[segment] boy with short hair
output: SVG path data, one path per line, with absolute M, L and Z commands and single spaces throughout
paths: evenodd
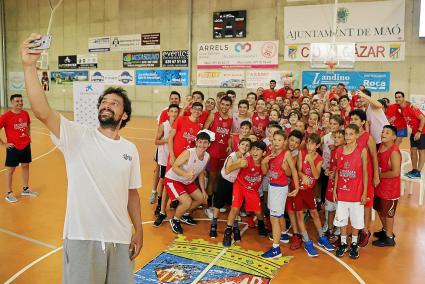
M 251 132 L 252 127 L 252 123 L 249 121 L 241 121 L 238 133 L 236 133 L 232 134 L 230 139 L 228 141 L 228 152 L 234 152 L 238 151 L 238 147 L 240 139 L 245 138 L 249 138 L 249 136 Z

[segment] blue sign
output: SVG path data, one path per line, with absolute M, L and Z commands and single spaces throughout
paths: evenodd
M 176 70 L 172 69 L 173 70 L 136 70 L 136 85 L 151 86 L 188 86 L 189 76 L 187 69 L 180 70 Z
M 323 84 L 328 86 L 332 85 L 336 85 L 339 83 L 344 83 L 348 91 L 353 90 L 353 89 L 357 90 L 360 85 L 364 85 L 366 89 L 370 90 L 372 92 L 388 92 L 390 87 L 390 72 L 343 72 L 337 71 L 333 72 L 321 71 L 302 71 L 302 86 L 306 86 L 310 89 L 313 89 L 317 86 Z

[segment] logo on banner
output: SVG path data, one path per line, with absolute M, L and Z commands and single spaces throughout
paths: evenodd
M 241 52 L 243 49 L 245 52 L 249 52 L 251 49 L 251 45 L 252 44 L 248 43 L 243 44 L 239 43 L 234 46 L 236 47 L 234 47 L 236 52 Z
M 277 45 L 273 42 L 266 42 L 262 47 L 262 55 L 267 58 L 271 58 L 275 56 L 277 52 Z
M 103 77 L 102 73 L 98 72 L 96 72 L 92 75 L 92 79 L 90 79 L 94 82 L 104 82 L 104 75 Z
M 288 48 L 288 57 L 291 59 L 296 59 L 297 49 L 298 51 L 298 46 L 296 45 L 290 45 Z
M 89 92 L 93 91 L 93 85 L 92 84 L 88 84 L 85 88 L 86 93 L 87 92 Z
M 339 8 L 338 7 L 337 16 L 337 23 L 346 23 L 348 19 L 349 14 L 349 10 L 347 8 L 343 7 Z
M 390 58 L 395 59 L 399 58 L 401 49 L 401 45 L 399 44 L 391 44 L 390 47 Z
M 125 71 L 124 72 L 123 71 L 119 77 L 118 76 L 118 81 L 123 82 L 121 83 L 127 84 L 133 81 L 133 76 L 131 76 L 129 72 Z

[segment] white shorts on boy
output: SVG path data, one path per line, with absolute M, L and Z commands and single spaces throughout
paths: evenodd
M 350 219 L 351 226 L 355 229 L 359 230 L 364 228 L 364 206 L 359 202 L 350 202 L 338 201 L 337 206 L 336 213 L 334 221 L 334 225 L 338 227 L 348 226 L 348 222 Z
M 288 195 L 288 187 L 287 185 L 283 186 L 279 186 L 271 185 L 270 183 L 268 190 L 268 207 L 270 211 L 270 216 L 276 217 L 278 218 L 283 216 L 287 197 Z

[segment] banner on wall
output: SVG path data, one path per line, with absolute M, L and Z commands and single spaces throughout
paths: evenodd
M 100 83 L 84 82 L 74 82 L 73 85 L 74 121 L 80 124 L 87 126 L 91 128 L 95 128 L 99 126 L 97 107 L 98 100 L 99 96 L 103 93 L 104 89 L 104 84 Z
M 110 37 L 109 36 L 106 36 L 102 37 L 97 37 L 89 38 L 88 41 L 89 52 L 106 52 L 111 50 L 110 39 Z
M 336 85 L 339 83 L 344 83 L 349 91 L 354 89 L 357 90 L 360 85 L 364 85 L 368 89 L 373 92 L 388 92 L 390 88 L 390 72 L 343 72 L 337 71 L 333 72 L 321 71 L 302 71 L 302 86 L 306 86 L 310 89 L 314 89 L 318 85 L 324 84 L 328 86 L 332 85 Z
M 149 33 L 147 34 L 142 34 L 141 37 L 141 41 L 142 49 L 151 49 L 153 50 L 160 49 L 160 33 Z
M 8 87 L 10 91 L 20 91 L 25 90 L 25 85 L 24 72 L 9 72 L 8 75 Z
M 197 73 L 197 86 L 202 87 L 212 87 L 235 88 L 243 88 L 245 84 L 245 76 L 244 71 L 236 70 L 220 70 L 216 71 L 198 70 Z
M 97 54 L 88 54 L 86 55 L 77 55 L 77 67 L 78 69 L 89 68 L 97 68 L 98 66 L 98 58 Z
M 404 41 L 405 0 L 392 0 L 390 1 L 339 3 L 337 13 L 337 25 L 335 33 L 336 41 L 343 42 L 371 42 L 394 41 Z M 288 6 L 284 8 L 284 40 L 286 44 L 324 42 L 332 42 L 333 33 L 334 4 L 327 4 L 325 5 Z M 322 19 L 320 20 L 300 21 L 300 17 L 303 19 Z
M 177 50 L 175 51 L 162 51 L 162 67 L 188 67 L 189 57 L 189 51 L 187 50 Z
M 160 52 L 135 52 L 133 53 L 123 53 L 123 66 L 124 68 L 133 67 L 160 67 Z
M 276 88 L 282 88 L 285 82 L 289 83 L 292 88 L 299 88 L 299 73 L 292 71 L 287 71 L 279 70 L 281 71 L 258 70 L 251 71 L 246 71 L 246 88 L 252 89 L 256 89 L 260 87 L 267 90 L 270 86 L 270 80 L 276 80 Z
M 58 56 L 58 69 L 76 69 L 97 68 L 98 60 L 97 54 L 92 54 L 88 55 L 70 55 Z
M 183 69 L 181 70 L 136 70 L 136 85 L 151 86 L 188 86 L 189 74 L 187 69 Z
M 242 42 L 212 43 L 199 43 L 197 49 L 197 68 L 200 69 L 228 68 L 278 68 L 278 51 L 279 41 L 244 41 Z
M 110 51 L 127 51 L 140 50 L 141 48 L 141 39 L 140 34 L 134 34 L 132 35 L 127 35 L 111 36 L 110 42 L 111 44 Z
M 405 42 L 378 42 L 376 43 L 356 43 L 355 52 L 355 61 L 403 61 L 405 58 Z M 310 61 L 310 44 L 294 44 L 290 45 L 285 45 L 284 58 L 285 61 Z
M 416 106 L 425 114 L 425 95 L 411 94 L 410 97 L 410 102 Z
M 90 82 L 94 82 L 103 83 L 106 85 L 120 85 L 122 86 L 133 85 L 135 84 L 134 75 L 134 70 L 92 70 L 94 71 L 90 71 Z
M 89 75 L 88 77 L 89 72 L 81 70 L 82 71 L 51 71 L 50 74 L 51 82 L 55 84 L 70 85 L 75 81 L 88 81 Z

